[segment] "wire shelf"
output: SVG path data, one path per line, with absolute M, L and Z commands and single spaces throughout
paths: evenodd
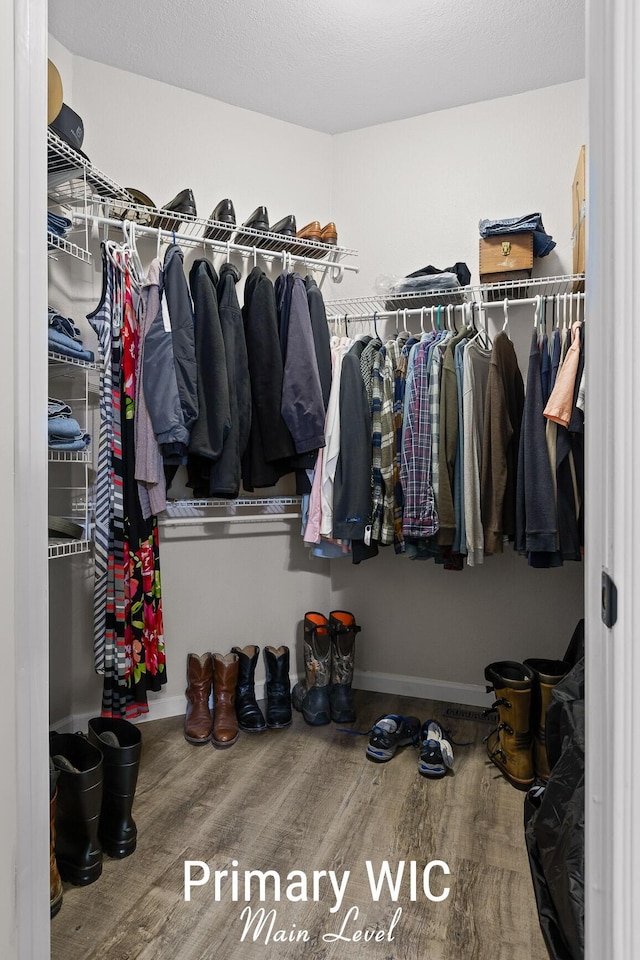
M 50 200 L 57 204 L 85 204 L 88 197 L 95 195 L 112 198 L 131 199 L 126 190 L 93 165 L 89 159 L 75 150 L 49 128 L 47 134 L 48 160 L 48 195 Z
M 190 241 L 196 246 L 204 239 L 216 244 L 220 250 L 225 250 L 228 244 L 248 248 L 248 255 L 255 246 L 262 252 L 276 254 L 284 251 L 294 255 L 311 259 L 329 258 L 332 262 L 340 262 L 343 258 L 357 256 L 356 249 L 295 237 L 288 238 L 280 234 L 241 225 L 235 225 L 139 204 L 106 199 L 102 197 L 92 197 L 90 203 L 103 205 L 106 217 L 121 220 L 126 219 L 145 227 L 180 233 L 182 242 Z
M 328 320 L 336 321 L 346 318 L 372 318 L 409 310 L 467 303 L 482 303 L 503 300 L 518 300 L 538 295 L 545 297 L 574 294 L 584 289 L 584 274 L 575 274 L 533 279 L 516 280 L 462 287 L 452 291 L 416 292 L 378 297 L 374 296 L 325 300 Z
M 90 450 L 87 449 L 78 451 L 62 450 L 56 450 L 48 449 L 48 462 L 52 463 L 56 462 L 75 463 L 90 463 L 92 459 Z
M 283 496 L 266 498 L 240 498 L 233 500 L 209 499 L 174 500 L 168 502 L 166 512 L 158 518 L 161 526 L 176 526 L 205 525 L 223 523 L 258 523 L 269 521 L 300 519 L 301 497 L 292 497 Z M 204 512 L 212 509 L 225 511 L 212 516 Z M 295 512 L 290 512 L 285 509 L 293 506 L 299 509 Z
M 49 540 L 48 549 L 48 555 L 49 559 L 85 553 L 90 551 L 92 544 L 91 540 Z
M 92 263 L 92 254 L 86 249 L 72 242 L 47 230 L 48 254 L 49 257 L 55 256 L 57 251 L 61 251 L 74 258 L 88 264 Z
M 48 351 L 48 360 L 51 362 L 78 366 L 88 370 L 98 370 L 99 368 L 95 362 L 89 362 L 78 359 L 68 357 L 54 351 Z
M 201 509 L 224 509 L 231 510 L 240 509 L 271 508 L 275 512 L 282 507 L 289 506 L 301 506 L 302 497 L 295 497 L 281 496 L 283 497 L 254 498 L 248 497 L 229 500 L 221 499 L 183 499 L 169 500 L 167 504 L 166 513 L 173 515 L 186 515 L 190 512 Z

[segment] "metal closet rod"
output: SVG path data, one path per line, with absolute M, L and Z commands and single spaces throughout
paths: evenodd
M 230 516 L 200 517 L 166 517 L 158 519 L 158 524 L 162 526 L 181 526 L 204 525 L 216 523 L 257 523 L 296 519 L 300 519 L 303 515 L 299 513 L 281 513 L 239 516 L 234 515 Z
M 506 300 L 507 308 L 536 305 L 538 301 L 538 296 L 529 298 L 506 298 L 488 301 L 470 301 L 460 304 L 446 304 L 407 308 L 398 308 L 391 310 L 382 310 L 364 314 L 334 314 L 327 317 L 329 323 L 368 321 L 393 318 L 403 319 L 410 316 L 430 316 L 439 310 L 441 317 L 446 318 L 447 310 L 458 311 L 463 311 L 475 308 L 482 310 L 495 307 L 504 307 Z M 579 302 L 585 299 L 585 292 L 573 292 L 569 293 L 539 295 L 540 302 L 566 302 L 571 299 Z
M 259 256 L 272 260 L 282 259 L 283 264 L 304 263 L 307 267 L 318 270 L 322 269 L 341 272 L 346 271 L 357 273 L 359 269 L 356 265 L 296 255 L 285 250 L 279 251 L 262 248 L 256 245 L 246 246 L 229 241 L 213 240 L 208 238 L 182 234 L 178 231 L 172 231 L 157 227 L 151 227 L 124 220 L 79 212 L 73 214 L 74 218 L 85 223 L 109 227 L 123 231 L 123 224 L 128 223 L 134 227 L 128 239 L 136 235 L 151 236 L 194 247 L 208 246 L 220 253 L 238 252 L 247 257 Z

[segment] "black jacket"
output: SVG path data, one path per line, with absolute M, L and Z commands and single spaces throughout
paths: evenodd
M 316 356 L 321 385 L 325 412 L 328 405 L 331 386 L 332 372 L 330 338 L 323 296 L 313 276 L 306 276 L 305 283 Z
M 262 269 L 255 267 L 245 282 L 243 315 L 251 388 L 251 426 L 249 440 L 242 461 L 242 479 L 244 488 L 250 492 L 257 487 L 272 487 L 290 468 L 287 461 L 295 452 L 293 441 L 281 413 L 283 370 L 274 287 Z
M 371 443 L 371 418 L 367 395 L 360 367 L 360 357 L 366 345 L 365 340 L 356 340 L 343 358 L 340 386 L 340 451 L 337 462 L 334 486 L 333 537 L 341 539 L 363 540 L 365 533 L 365 526 L 370 523 L 371 505 L 371 472 L 372 466 Z
M 190 433 L 198 415 L 197 369 L 195 351 L 194 321 L 191 300 L 187 283 L 183 268 L 183 251 L 174 243 L 166 251 L 163 270 L 164 287 L 171 327 L 174 359 L 180 404 L 182 409 L 185 428 Z
M 208 483 L 211 462 L 219 458 L 231 426 L 229 390 L 224 342 L 218 309 L 217 290 L 218 276 L 210 263 L 204 259 L 194 260 L 190 271 L 189 280 L 195 315 L 195 344 L 199 413 L 191 432 L 188 462 L 189 485 L 200 489 Z
M 251 393 L 246 344 L 241 312 L 236 292 L 236 284 L 240 277 L 239 270 L 230 263 L 225 263 L 221 269 L 217 290 L 218 294 L 218 308 L 225 350 L 231 421 L 230 430 L 224 442 L 221 457 L 211 465 L 210 474 L 209 495 L 213 497 L 236 498 L 240 487 L 241 459 L 248 443 L 251 421 Z

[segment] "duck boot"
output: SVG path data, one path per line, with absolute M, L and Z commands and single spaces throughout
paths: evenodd
M 304 654 L 305 680 L 295 684 L 292 694 L 293 707 L 301 711 L 306 722 L 311 725 L 324 725 L 331 722 L 330 686 L 331 680 L 331 638 L 329 622 L 325 616 L 316 612 L 307 612 L 304 619 Z
M 218 653 L 212 654 L 213 668 L 213 686 L 214 708 L 212 743 L 216 748 L 226 748 L 232 746 L 237 740 L 239 735 L 238 724 L 235 711 L 235 699 L 238 677 L 239 659 L 236 653 L 231 653 L 224 655 Z
M 104 852 L 114 859 L 123 859 L 134 852 L 137 842 L 137 829 L 132 813 L 141 756 L 142 742 L 140 729 L 126 719 L 97 717 L 88 722 L 88 740 L 101 751 L 103 756 L 104 783 L 99 828 L 99 838 Z
M 57 866 L 62 879 L 78 886 L 88 885 L 98 879 L 102 871 L 103 854 L 98 834 L 103 791 L 103 754 L 82 735 L 53 733 L 50 737 L 50 753 L 55 767 L 58 771 L 55 823 L 56 838 L 55 845 Z
M 264 647 L 264 656 L 266 671 L 266 688 L 267 702 L 266 721 L 268 729 L 276 729 L 289 726 L 292 721 L 290 677 L 289 679 L 290 652 L 288 647 L 283 645 L 277 648 L 270 646 Z
M 489 759 L 497 766 L 512 785 L 519 789 L 526 790 L 534 783 L 534 774 L 531 727 L 530 723 L 532 694 L 535 678 L 532 670 L 522 663 L 507 661 L 491 663 L 485 670 L 485 677 L 495 691 L 496 700 L 492 708 L 497 708 L 499 724 L 485 739 Z
M 331 662 L 330 709 L 331 721 L 339 723 L 351 723 L 357 719 L 353 700 L 352 687 L 354 669 L 355 639 L 361 628 L 356 624 L 354 615 L 347 611 L 336 610 L 329 613 L 329 624 L 331 640 Z
M 213 667 L 211 654 L 207 652 L 200 656 L 190 652 L 187 657 L 187 687 L 185 693 L 187 704 L 184 726 L 184 738 L 193 745 L 200 745 L 211 741 L 213 723 L 209 700 L 213 684 Z
M 236 716 L 240 730 L 250 733 L 260 733 L 266 731 L 267 726 L 264 717 L 255 697 L 255 671 L 259 654 L 259 647 L 255 645 L 249 645 L 242 648 L 235 646 L 231 649 L 238 657 L 238 677 L 236 691 L 235 706 Z
M 63 898 L 63 889 L 62 882 L 57 865 L 55 850 L 56 833 L 55 828 L 57 785 L 58 772 L 50 757 L 50 917 L 53 918 L 60 910 Z
M 533 658 L 523 661 L 533 672 L 535 679 L 532 697 L 532 726 L 534 731 L 533 750 L 533 759 L 535 776 L 544 780 L 548 780 L 550 773 L 550 766 L 547 752 L 546 737 L 546 714 L 554 687 L 564 678 L 571 668 L 569 664 L 563 661 Z

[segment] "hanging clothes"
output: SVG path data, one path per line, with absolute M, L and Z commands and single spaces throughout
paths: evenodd
M 502 553 L 504 537 L 513 541 L 516 528 L 515 517 L 517 465 L 524 398 L 524 386 L 513 345 L 506 333 L 500 332 L 494 340 L 486 392 L 482 456 L 481 493 L 485 553 Z
M 194 308 L 195 332 L 195 350 L 197 377 L 198 415 L 191 429 L 187 462 L 188 485 L 196 491 L 209 491 L 211 463 L 219 459 L 231 427 L 231 415 L 225 346 L 219 314 L 217 293 L 218 275 L 210 263 L 204 259 L 198 259 L 193 262 L 189 275 L 189 285 Z
M 249 440 L 242 459 L 242 484 L 248 492 L 256 488 L 273 486 L 291 469 L 289 462 L 295 452 L 292 437 L 281 414 L 281 405 L 283 378 L 283 365 L 278 334 L 277 309 L 273 285 L 262 269 L 255 266 L 246 280 L 244 291 L 243 317 L 251 390 L 252 413 Z
M 482 522 L 481 502 L 482 450 L 484 431 L 485 403 L 492 351 L 481 346 L 476 338 L 468 343 L 464 353 L 463 364 L 463 466 L 464 506 L 467 565 L 473 566 L 484 562 L 484 534 Z
M 96 482 L 96 566 L 94 598 L 94 649 L 96 670 L 104 675 L 102 715 L 129 719 L 148 712 L 147 691 L 159 691 L 167 681 L 163 629 L 158 532 L 156 517 L 143 517 L 135 474 L 135 407 L 137 387 L 136 375 L 139 371 L 140 329 L 134 281 L 127 255 L 114 244 L 103 244 L 103 289 L 100 305 L 87 317 L 98 337 L 102 355 L 99 458 Z
M 138 483 L 138 490 L 143 516 L 146 519 L 163 511 L 166 507 L 166 484 L 164 475 L 162 454 L 155 434 L 143 387 L 144 358 L 147 336 L 160 307 L 161 263 L 159 259 L 154 259 L 151 264 L 147 276 L 143 282 L 141 293 L 140 318 L 140 347 L 136 369 L 135 426 L 135 476 Z
M 453 546 L 456 530 L 454 503 L 454 481 L 458 434 L 458 392 L 455 365 L 455 349 L 460 342 L 468 337 L 470 330 L 464 325 L 461 330 L 449 340 L 442 361 L 439 422 L 439 490 L 437 506 L 439 520 L 438 543 L 443 546 Z

